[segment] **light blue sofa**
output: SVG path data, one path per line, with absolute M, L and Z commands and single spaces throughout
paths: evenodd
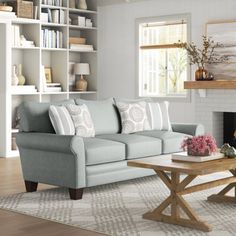
M 59 135 L 55 134 L 48 115 L 49 103 L 24 102 L 20 107 L 20 131 L 16 138 L 16 141 L 19 149 L 23 175 L 25 181 L 26 191 L 31 192 L 37 190 L 38 183 L 42 183 L 59 186 L 69 187 L 70 199 L 81 199 L 84 187 L 89 187 L 146 176 L 154 174 L 153 170 L 129 167 L 127 165 L 127 160 L 138 158 L 142 158 L 176 152 L 180 151 L 180 144 L 186 135 L 199 135 L 204 133 L 204 129 L 202 125 L 198 124 L 172 124 L 173 131 L 146 131 L 128 135 L 119 133 L 121 129 L 120 118 L 115 107 L 113 98 L 101 101 L 67 100 L 57 104 L 74 103 L 86 103 L 90 111 L 94 124 L 96 133 L 96 137 L 92 138 L 83 138 L 76 136 Z

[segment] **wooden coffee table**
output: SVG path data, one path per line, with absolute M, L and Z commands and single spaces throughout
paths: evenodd
M 160 204 L 157 208 L 150 212 L 145 213 L 142 218 L 152 220 L 173 224 L 174 224 L 201 230 L 204 231 L 211 231 L 212 227 L 208 223 L 201 220 L 199 218 L 186 201 L 184 200 L 183 195 L 215 187 L 226 184 L 228 184 L 224 189 L 217 194 L 212 195 L 208 197 L 208 200 L 216 202 L 232 202 L 236 203 L 236 159 L 227 159 L 227 158 L 211 161 L 200 163 L 181 162 L 171 161 L 171 155 L 152 157 L 128 161 L 128 166 L 153 169 L 169 189 L 170 193 L 169 197 Z M 197 176 L 220 172 L 222 171 L 229 171 L 233 176 L 203 183 L 188 187 L 188 186 Z M 171 211 L 170 215 L 167 215 L 162 212 L 170 205 L 171 207 Z M 235 189 L 234 196 L 227 196 L 226 194 L 233 188 Z M 187 218 L 181 217 L 180 212 L 180 207 L 186 214 Z M 180 174 L 188 174 L 181 182 L 180 180 Z M 171 179 L 169 176 L 168 172 L 170 172 Z

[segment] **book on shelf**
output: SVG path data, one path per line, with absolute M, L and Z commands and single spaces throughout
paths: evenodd
M 63 48 L 63 33 L 61 31 L 55 30 L 51 30 L 46 28 L 41 30 L 41 38 L 43 39 L 42 42 L 42 47 L 49 48 Z
M 61 83 L 46 83 L 46 85 L 48 88 L 51 87 L 61 87 Z
M 86 44 L 86 38 L 73 37 L 69 37 L 69 44 L 84 44 L 82 45 Z
M 12 19 L 17 18 L 16 13 L 14 12 L 0 11 L 0 19 Z
M 70 49 L 81 51 L 93 51 L 94 49 L 93 50 L 93 45 L 89 45 L 77 44 L 70 44 Z
M 11 86 L 11 89 L 12 93 L 36 93 L 37 91 L 36 87 L 34 86 L 36 85 L 18 85 L 16 86 Z
M 61 92 L 62 90 L 62 88 L 60 87 L 46 87 L 44 90 L 44 92 Z
M 64 0 L 42 0 L 41 3 L 45 5 L 58 6 L 62 7 L 60 6 L 62 6 L 62 1 Z

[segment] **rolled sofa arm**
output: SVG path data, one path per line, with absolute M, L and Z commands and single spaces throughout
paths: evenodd
M 172 129 L 175 133 L 176 132 L 187 134 L 194 136 L 199 135 L 204 135 L 205 131 L 204 126 L 201 124 L 189 124 L 185 123 L 187 124 L 181 123 L 172 123 L 171 126 L 172 124 Z
M 16 138 L 16 142 L 18 146 L 19 147 L 23 147 L 29 149 L 35 149 L 39 150 L 57 152 L 66 153 L 70 153 L 74 152 L 75 153 L 79 151 L 78 148 L 78 144 L 82 142 L 83 144 L 83 139 L 78 136 L 66 135 L 60 135 L 49 133 L 27 133 L 21 132 L 17 134 Z
M 86 187 L 85 168 L 85 156 L 84 143 L 82 138 L 78 136 L 59 135 L 48 133 L 29 133 L 19 132 L 16 137 L 16 142 L 19 149 L 23 175 L 25 180 L 36 182 L 43 183 L 71 188 L 81 188 Z

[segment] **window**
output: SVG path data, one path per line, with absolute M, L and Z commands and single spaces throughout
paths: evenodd
M 181 16 L 176 20 L 151 19 L 149 20 L 145 19 L 138 23 L 139 39 L 139 96 L 144 97 L 186 97 L 186 92 L 184 89 L 184 81 L 187 80 L 188 72 L 188 65 L 187 54 L 185 50 L 177 47 L 175 43 L 182 42 L 187 42 L 187 19 Z

